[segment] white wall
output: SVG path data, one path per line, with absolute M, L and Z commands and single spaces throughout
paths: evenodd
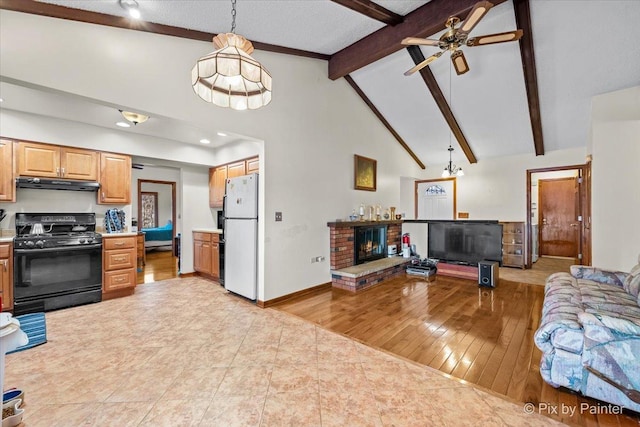
M 211 51 L 209 43 L 4 11 L 0 17 L 0 74 L 6 77 L 150 113 L 156 116 L 172 117 L 206 129 L 223 129 L 264 141 L 264 152 L 261 156 L 261 219 L 260 273 L 258 296 L 259 300 L 266 300 L 330 281 L 328 262 L 311 264 L 310 257 L 322 255 L 329 259 L 329 234 L 326 222 L 345 217 L 361 203 L 398 207 L 400 200 L 398 176 L 420 176 L 420 169 L 399 145 L 344 80 L 334 81 L 327 79 L 327 61 L 257 51 L 253 53 L 272 73 L 274 80 L 273 102 L 262 110 L 238 112 L 218 108 L 198 100 L 190 86 L 190 70 L 196 59 Z M 183 172 L 184 250 L 190 244 L 189 227 L 215 225 L 208 206 L 208 196 L 199 185 L 205 175 Z M 353 191 L 353 154 L 364 155 L 378 160 L 378 192 Z M 158 149 L 156 155 L 133 153 L 152 157 L 181 155 L 182 148 L 174 147 L 172 155 Z M 273 221 L 274 211 L 283 211 L 283 222 Z M 186 220 L 187 209 L 194 212 L 190 222 Z M 183 258 L 183 267 L 187 268 L 192 259 Z
M 593 156 L 592 167 L 592 239 L 593 243 L 592 264 L 600 267 L 627 271 L 638 262 L 640 251 L 640 222 L 638 218 L 640 210 L 640 123 L 640 86 L 597 96 L 592 100 L 592 119 L 590 149 Z
M 527 155 L 510 156 L 486 159 L 474 164 L 464 166 L 465 176 L 457 178 L 457 211 L 468 212 L 470 220 L 525 221 L 527 208 L 526 203 L 526 170 L 533 169 L 580 164 L 584 164 L 586 160 L 585 148 L 549 152 L 543 156 Z M 431 179 L 440 178 L 441 168 L 429 168 L 423 179 Z M 413 194 L 413 186 L 411 198 L 415 200 Z M 405 191 L 409 191 L 407 185 Z M 413 217 L 413 209 L 410 217 Z

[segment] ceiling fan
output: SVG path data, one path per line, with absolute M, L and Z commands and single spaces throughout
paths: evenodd
M 478 23 L 488 12 L 494 5 L 487 1 L 482 1 L 475 4 L 467 16 L 465 20 L 460 26 L 456 27 L 460 22 L 459 18 L 455 16 L 449 17 L 445 24 L 448 29 L 439 39 L 440 40 L 424 38 L 409 37 L 402 40 L 402 45 L 422 45 L 439 47 L 442 51 L 430 56 L 403 74 L 408 76 L 425 67 L 432 62 L 440 57 L 446 51 L 450 51 L 452 62 L 457 74 L 460 75 L 470 70 L 463 52 L 458 49 L 466 44 L 469 47 L 513 41 L 520 39 L 524 32 L 520 29 L 514 31 L 492 34 L 469 38 L 468 35 Z

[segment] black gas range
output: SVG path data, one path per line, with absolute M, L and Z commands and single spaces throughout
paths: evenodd
M 45 311 L 88 303 L 101 301 L 102 287 L 102 236 L 95 232 L 96 221 L 94 213 L 17 213 L 15 221 L 16 227 L 16 236 L 14 240 L 14 315 Z

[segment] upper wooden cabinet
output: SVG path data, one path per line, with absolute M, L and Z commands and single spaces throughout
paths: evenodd
M 5 202 L 15 202 L 15 196 L 16 192 L 15 189 L 13 159 L 13 141 L 4 139 L 0 139 L 0 201 Z
M 255 157 L 215 167 L 209 169 L 209 183 L 210 207 L 215 208 L 223 208 L 223 200 L 225 193 L 226 179 L 259 172 L 259 158 Z
M 131 157 L 126 155 L 100 152 L 100 188 L 98 192 L 98 204 L 115 204 L 126 205 L 131 203 Z
M 244 161 L 234 163 L 230 164 L 227 165 L 227 178 L 232 178 L 245 175 L 246 166 Z
M 210 168 L 209 173 L 209 184 L 210 202 L 210 206 L 216 208 L 222 208 L 223 204 L 223 200 L 225 193 L 225 187 L 227 176 L 227 165 L 214 168 Z
M 96 181 L 98 176 L 98 153 L 94 151 L 75 148 L 28 142 L 18 142 L 17 147 L 17 172 L 19 176 L 25 176 L 59 178 L 93 181 Z

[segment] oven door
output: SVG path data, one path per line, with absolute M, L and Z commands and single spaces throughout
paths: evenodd
M 89 291 L 101 290 L 102 284 L 102 244 L 96 245 L 81 245 L 58 248 L 40 249 L 14 249 L 14 301 L 18 303 L 39 300 L 44 298 L 61 296 Z

